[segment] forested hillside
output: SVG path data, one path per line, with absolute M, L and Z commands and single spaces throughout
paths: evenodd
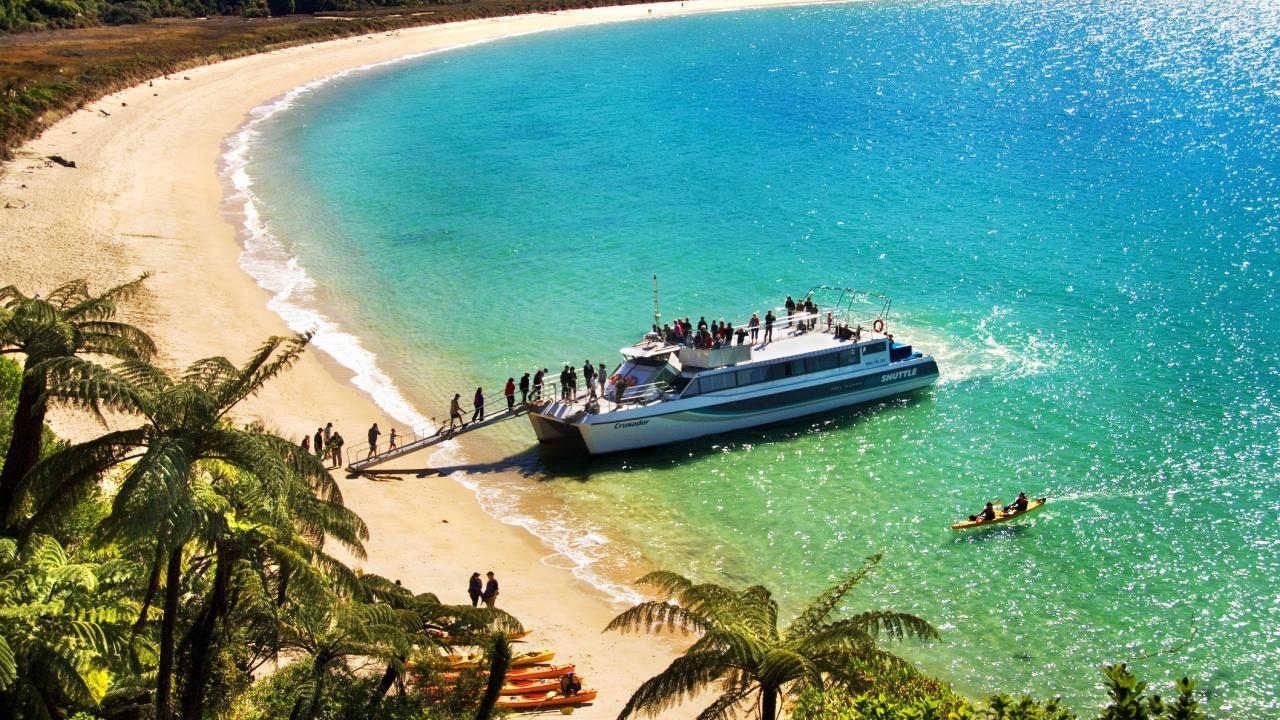
M 0 0 L 0 30 L 19 31 L 142 23 L 154 18 L 240 15 L 251 17 L 279 16 L 294 13 L 307 13 L 350 10 L 359 8 L 399 6 L 430 4 L 416 0 Z

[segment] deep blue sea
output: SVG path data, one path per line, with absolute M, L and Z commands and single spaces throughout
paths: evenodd
M 898 650 L 969 694 L 1033 692 L 1087 710 L 1101 703 L 1100 665 L 1127 660 L 1165 693 L 1174 675 L 1191 674 L 1220 718 L 1280 717 L 1280 256 L 1280 3 L 1265 0 L 1013 2 L 862 2 L 652 20 L 525 36 L 350 73 L 264 109 L 231 149 L 253 194 L 247 267 L 279 295 L 272 304 L 300 327 L 320 326 L 319 344 L 353 367 L 398 423 L 442 412 L 450 396 L 544 365 L 609 361 L 650 323 L 652 274 L 659 275 L 663 314 L 738 320 L 824 282 L 889 293 L 894 335 L 937 357 L 944 377 L 931 391 L 876 407 L 580 464 L 543 457 L 526 425 L 497 427 L 465 455 L 449 449 L 432 460 L 460 471 L 494 513 L 532 528 L 564 551 L 559 561 L 621 595 L 620 575 L 657 565 L 710 581 L 771 586 L 789 612 L 875 551 L 885 561 L 849 604 L 913 611 L 942 628 L 943 642 Z M 1046 509 L 1019 525 L 961 536 L 948 527 L 992 496 L 1010 499 L 1020 490 L 1052 498 Z

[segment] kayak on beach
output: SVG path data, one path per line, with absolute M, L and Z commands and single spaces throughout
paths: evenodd
M 506 681 L 520 681 L 551 678 L 558 678 L 575 671 L 575 665 L 571 663 L 555 665 L 538 664 L 509 669 L 505 676 Z M 457 672 L 447 672 L 442 674 L 441 678 L 446 681 L 456 681 L 461 675 Z M 486 677 L 488 672 L 480 672 L 481 677 Z
M 997 509 L 993 518 L 989 519 L 984 519 L 979 516 L 970 516 L 970 519 L 952 525 L 952 530 L 963 530 L 1006 522 L 1031 513 L 1041 508 L 1046 502 L 1048 498 L 1039 498 L 1029 502 L 1026 509 L 1021 511 Z
M 555 652 L 548 649 L 540 649 L 520 653 L 513 656 L 510 663 L 511 667 L 519 667 L 548 662 L 554 658 Z M 485 654 L 481 652 L 475 652 L 461 655 L 455 654 L 444 656 L 445 661 L 453 668 L 461 668 L 478 667 L 487 660 Z
M 592 689 L 581 691 L 573 695 L 564 695 L 557 691 L 502 697 L 497 700 L 496 707 L 507 709 L 537 709 L 556 706 L 574 705 L 593 701 L 597 695 L 597 690 Z

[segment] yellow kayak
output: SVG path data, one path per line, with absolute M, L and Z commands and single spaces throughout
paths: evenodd
M 513 656 L 510 663 L 510 667 L 519 667 L 549 662 L 555 655 L 554 651 L 546 649 L 541 649 L 519 653 Z M 456 669 L 479 667 L 487 662 L 484 652 L 475 652 L 462 655 L 448 655 L 444 656 L 445 661 L 451 668 Z
M 513 667 L 520 667 L 549 662 L 554 658 L 556 652 L 546 649 L 528 651 L 517 654 L 512 657 L 510 665 Z
M 961 530 L 996 524 L 1012 520 L 1040 509 L 1046 502 L 1047 498 L 1038 498 L 1029 502 L 1026 510 L 1019 512 L 1011 511 L 1006 513 L 1001 509 L 996 509 L 996 518 L 989 520 L 968 520 L 951 525 L 953 530 Z

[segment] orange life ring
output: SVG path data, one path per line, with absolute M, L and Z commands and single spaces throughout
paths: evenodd
M 634 376 L 627 376 L 624 380 L 627 387 L 635 386 L 637 382 L 637 378 Z
M 609 377 L 609 383 L 615 384 L 619 381 L 620 375 L 616 373 Z
M 874 331 L 878 333 L 883 333 L 885 327 L 885 323 L 883 319 L 879 318 L 874 320 L 872 327 Z

